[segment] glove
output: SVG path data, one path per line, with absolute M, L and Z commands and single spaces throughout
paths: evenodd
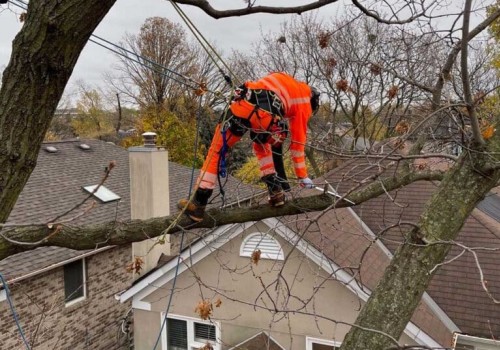
M 299 183 L 300 187 L 310 189 L 314 188 L 315 186 L 312 181 L 309 177 L 305 177 L 307 178 L 301 178 L 299 179 Z

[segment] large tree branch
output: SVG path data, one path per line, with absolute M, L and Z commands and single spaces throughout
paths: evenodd
M 397 174 L 393 176 L 381 179 L 376 179 L 365 187 L 350 193 L 341 199 L 328 194 L 322 194 L 293 199 L 280 208 L 275 208 L 265 205 L 249 208 L 235 208 L 213 209 L 206 212 L 204 220 L 200 223 L 194 224 L 186 217 L 176 214 L 166 217 L 120 222 L 111 221 L 103 224 L 77 227 L 62 224 L 22 227 L 14 227 L 3 233 L 4 237 L 0 237 L 0 260 L 14 254 L 41 246 L 59 246 L 78 250 L 93 249 L 111 245 L 121 245 L 143 240 L 165 234 L 165 230 L 170 227 L 169 233 L 175 233 L 185 229 L 204 228 L 211 228 L 228 224 L 258 221 L 266 218 L 300 214 L 307 212 L 324 210 L 332 207 L 339 208 L 351 206 L 355 203 L 359 204 L 384 193 L 407 185 L 416 181 L 425 180 L 431 181 L 443 178 L 443 172 L 428 171 L 403 174 Z M 42 242 L 36 246 L 28 242 Z M 12 242 L 24 242 L 21 244 Z
M 241 16 L 258 13 L 281 14 L 290 14 L 297 13 L 299 14 L 308 11 L 320 8 L 329 4 L 335 3 L 339 0 L 320 0 L 311 2 L 311 3 L 299 6 L 286 7 L 280 6 L 248 6 L 244 8 L 237 9 L 219 10 L 212 7 L 208 0 L 175 0 L 174 3 L 189 5 L 197 7 L 201 9 L 210 16 L 217 19 L 229 17 Z
M 471 125 L 473 137 L 476 142 L 483 145 L 485 142 L 481 134 L 479 123 L 476 112 L 476 109 L 473 105 L 473 101 L 471 89 L 471 85 L 468 66 L 468 41 L 463 40 L 461 47 L 461 57 L 460 61 L 463 90 L 464 98 Z M 466 0 L 463 17 L 462 37 L 468 37 L 472 0 Z

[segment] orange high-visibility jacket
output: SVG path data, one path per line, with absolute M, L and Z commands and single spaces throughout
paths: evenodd
M 311 96 L 311 89 L 307 84 L 296 80 L 286 73 L 278 72 L 280 73 L 273 73 L 257 81 L 249 81 L 244 84 L 249 89 L 257 90 L 262 89 L 272 91 L 277 94 L 283 104 L 284 113 L 284 117 L 289 120 L 289 126 L 291 138 L 291 144 L 290 149 L 295 171 L 298 178 L 305 178 L 308 176 L 305 162 L 305 155 L 304 151 L 305 147 L 308 121 L 312 114 L 312 110 L 310 102 Z

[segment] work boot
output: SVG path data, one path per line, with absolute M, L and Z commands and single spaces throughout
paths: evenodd
M 269 195 L 268 200 L 269 204 L 273 207 L 282 207 L 285 203 L 285 194 L 279 179 L 277 178 L 275 174 L 270 174 L 260 178 L 266 185 L 268 189 Z
M 192 200 L 186 199 L 181 199 L 178 203 L 178 208 L 182 210 L 182 209 L 186 208 L 185 213 L 189 218 L 195 222 L 202 222 L 204 214 L 208 200 L 212 194 L 213 190 L 207 189 L 198 188 L 196 191 Z
M 269 204 L 273 207 L 280 207 L 284 205 L 285 203 L 285 194 L 284 190 L 273 194 L 270 194 L 268 200 Z

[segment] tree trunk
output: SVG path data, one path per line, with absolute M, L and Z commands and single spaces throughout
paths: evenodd
M 432 197 L 419 221 L 418 229 L 408 232 L 407 242 L 398 249 L 379 283 L 359 315 L 355 323 L 359 327 L 352 327 L 341 346 L 341 350 L 351 350 L 366 349 L 381 350 L 396 344 L 383 332 L 397 340 L 410 320 L 424 292 L 427 288 L 433 276 L 431 270 L 444 261 L 447 254 L 452 245 L 445 243 L 455 239 L 465 221 L 477 204 L 500 179 L 498 170 L 487 173 L 478 170 L 484 168 L 487 160 L 492 161 L 484 152 L 472 153 L 463 156 L 453 169 L 447 173 L 437 190 Z M 366 328 L 377 330 L 378 332 L 367 331 Z
M 10 61 L 4 72 L 0 95 L 0 178 L 0 223 L 7 219 L 19 195 L 35 166 L 40 147 L 51 120 L 78 58 L 90 35 L 116 0 L 49 0 L 45 1 L 30 1 L 25 24 L 13 42 L 13 49 Z

